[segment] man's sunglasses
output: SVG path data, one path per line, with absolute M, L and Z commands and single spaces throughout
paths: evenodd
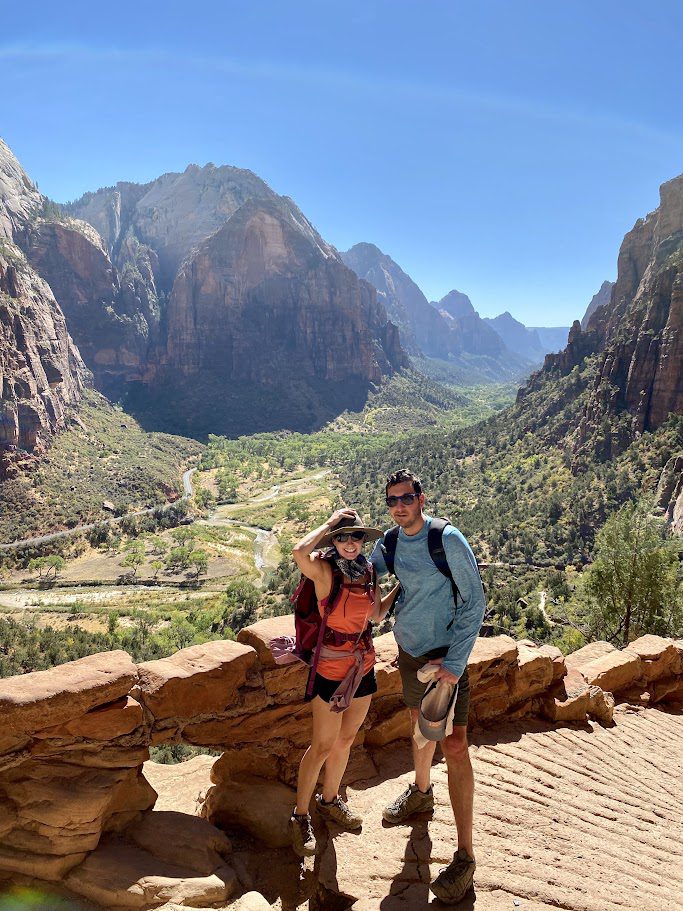
M 408 493 L 400 496 L 386 496 L 386 503 L 389 508 L 394 508 L 399 502 L 405 505 L 411 505 L 415 500 L 419 498 L 419 494 L 412 493 Z
M 340 533 L 333 536 L 333 541 L 336 542 L 342 543 L 346 542 L 349 538 L 355 541 L 364 541 L 366 537 L 365 533 L 362 531 L 354 531 L 356 532 L 344 533 Z

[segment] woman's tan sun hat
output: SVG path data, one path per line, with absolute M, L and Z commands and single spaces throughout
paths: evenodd
M 373 541 L 379 538 L 383 537 L 384 532 L 377 528 L 364 525 L 361 518 L 357 514 L 353 520 L 347 519 L 342 520 L 337 526 L 324 535 L 317 546 L 327 546 L 332 545 L 334 536 L 341 533 L 350 533 L 356 531 L 364 531 L 367 540 Z

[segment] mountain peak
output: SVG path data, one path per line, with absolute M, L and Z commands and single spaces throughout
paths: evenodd
M 467 295 L 457 290 L 453 289 L 436 304 L 438 309 L 444 310 L 455 318 L 460 318 L 471 315 L 475 313 L 475 309 Z
M 43 199 L 36 186 L 30 179 L 6 143 L 0 138 L 0 239 L 12 240 L 17 229 L 42 206 Z

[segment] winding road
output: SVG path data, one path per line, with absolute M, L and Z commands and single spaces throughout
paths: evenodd
M 191 476 L 198 469 L 192 468 L 184 472 L 182 479 L 184 494 L 180 499 L 172 502 L 164 502 L 155 506 L 131 512 L 121 516 L 98 520 L 97 522 L 89 523 L 64 530 L 13 542 L 0 544 L 0 551 L 9 551 L 31 546 L 37 546 L 57 540 L 86 532 L 104 524 L 109 525 L 117 524 L 126 518 L 136 517 L 153 513 L 159 510 L 166 511 L 178 503 L 188 499 L 194 494 L 191 482 Z

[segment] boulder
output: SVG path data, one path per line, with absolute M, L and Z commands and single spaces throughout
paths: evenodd
M 270 640 L 281 636 L 294 637 L 295 633 L 293 613 L 285 615 L 263 619 L 239 631 L 237 637 L 238 642 L 255 650 L 262 669 L 272 669 L 277 667 L 269 647 Z
M 124 650 L 92 655 L 50 669 L 0 680 L 0 713 L 5 729 L 22 732 L 33 732 L 66 723 L 98 706 L 107 704 L 126 696 L 137 679 L 137 668 L 128 654 Z
M 590 688 L 578 671 L 570 669 L 564 678 L 559 681 L 546 693 L 540 696 L 540 706 L 542 715 L 553 722 L 585 722 L 591 703 L 591 697 Z
M 594 660 L 581 665 L 580 672 L 588 684 L 597 686 L 606 691 L 615 692 L 626 689 L 640 679 L 642 672 L 642 664 L 639 656 L 636 652 L 620 651 L 614 650 Z
M 259 892 L 251 891 L 244 894 L 230 906 L 230 911 L 270 911 L 270 906 L 266 899 Z
M 143 769 L 145 777 L 157 792 L 158 796 L 155 806 L 155 811 L 171 810 L 190 815 L 197 815 L 199 805 L 211 785 L 210 775 L 212 767 L 217 760 L 215 756 L 200 755 L 181 763 L 165 764 L 149 761 L 145 762 Z
M 288 704 L 269 707 L 249 714 L 235 713 L 223 718 L 206 720 L 187 725 L 183 731 L 183 739 L 192 744 L 200 746 L 217 746 L 221 748 L 234 747 L 238 745 L 256 743 L 264 743 L 270 740 L 283 738 L 300 744 L 310 738 L 310 706 L 301 699 L 297 705 Z
M 375 669 L 378 687 L 378 691 L 372 702 L 387 696 L 402 694 L 402 687 L 400 675 L 397 664 L 398 648 L 393 633 L 390 632 L 374 638 L 374 644 L 376 655 L 376 665 Z
M 604 726 L 610 726 L 613 721 L 613 717 L 615 706 L 615 700 L 612 693 L 603 691 L 599 686 L 589 686 L 589 703 L 587 711 L 588 716 L 596 720 Z
M 201 814 L 218 827 L 239 826 L 260 840 L 272 847 L 287 847 L 290 843 L 287 824 L 296 800 L 295 792 L 291 788 L 280 782 L 253 777 L 238 781 L 231 780 L 226 786 L 216 786 L 209 791 Z
M 553 666 L 553 682 L 564 677 L 567 672 L 567 666 L 565 657 L 559 648 L 546 644 L 539 647 L 539 652 L 551 659 Z
M 16 850 L 0 844 L 0 871 L 52 882 L 60 882 L 68 872 L 81 863 L 87 856 L 86 852 L 57 856 L 50 854 L 42 854 L 27 852 L 23 850 Z
M 676 647 L 673 640 L 653 635 L 645 635 L 630 643 L 623 652 L 638 655 L 641 661 L 642 677 L 646 683 L 662 678 L 674 676 L 681 673 L 683 663 L 681 653 Z
M 289 704 L 303 700 L 309 674 L 309 667 L 298 660 L 295 663 L 263 671 L 263 678 L 266 695 L 276 704 Z
M 532 644 L 518 643 L 517 664 L 512 667 L 507 676 L 511 705 L 545 691 L 553 681 L 554 675 L 553 658 L 549 655 L 542 652 L 539 648 Z
M 139 665 L 140 699 L 154 717 L 155 727 L 162 729 L 183 724 L 202 715 L 214 717 L 229 711 L 237 715 L 245 702 L 241 690 L 256 669 L 257 657 L 253 649 L 234 641 L 213 641 L 184 649 L 167 658 L 146 662 Z
M 649 684 L 650 704 L 666 703 L 673 705 L 683 704 L 683 677 L 677 677 L 660 679 Z
M 120 821 L 128 821 L 141 811 L 152 806 L 157 795 L 141 777 L 137 769 L 91 769 L 69 764 L 28 761 L 6 772 L 2 782 L 2 790 L 12 798 L 0 808 L 0 828 L 3 832 L 2 842 L 5 847 L 33 854 L 64 856 L 92 850 L 96 847 L 105 828 Z M 121 813 L 126 819 L 116 820 Z
M 153 810 L 142 814 L 140 820 L 126 829 L 125 836 L 139 847 L 163 861 L 187 868 L 199 874 L 208 875 L 224 865 L 232 850 L 231 843 L 225 834 L 204 819 L 178 812 Z
M 115 838 L 102 844 L 66 877 L 65 885 L 74 892 L 106 908 L 136 908 L 145 909 L 168 902 L 195 907 L 206 907 L 225 901 L 236 891 L 238 884 L 234 871 L 226 865 L 208 876 L 196 876 L 187 867 L 171 865 L 140 849 L 123 843 Z
M 565 661 L 567 668 L 581 670 L 582 666 L 617 650 L 614 646 L 607 642 L 601 641 L 590 643 L 565 657 Z
M 410 714 L 404 703 L 402 695 L 392 695 L 373 700 L 369 714 L 365 734 L 365 742 L 368 746 L 378 748 L 401 738 L 409 738 L 411 734 Z
M 517 663 L 517 645 L 513 639 L 506 635 L 493 637 L 477 638 L 467 665 L 473 699 L 481 694 L 473 691 L 478 689 L 480 682 L 484 684 L 492 678 L 505 678 L 508 672 Z M 482 698 L 486 698 L 482 692 Z

